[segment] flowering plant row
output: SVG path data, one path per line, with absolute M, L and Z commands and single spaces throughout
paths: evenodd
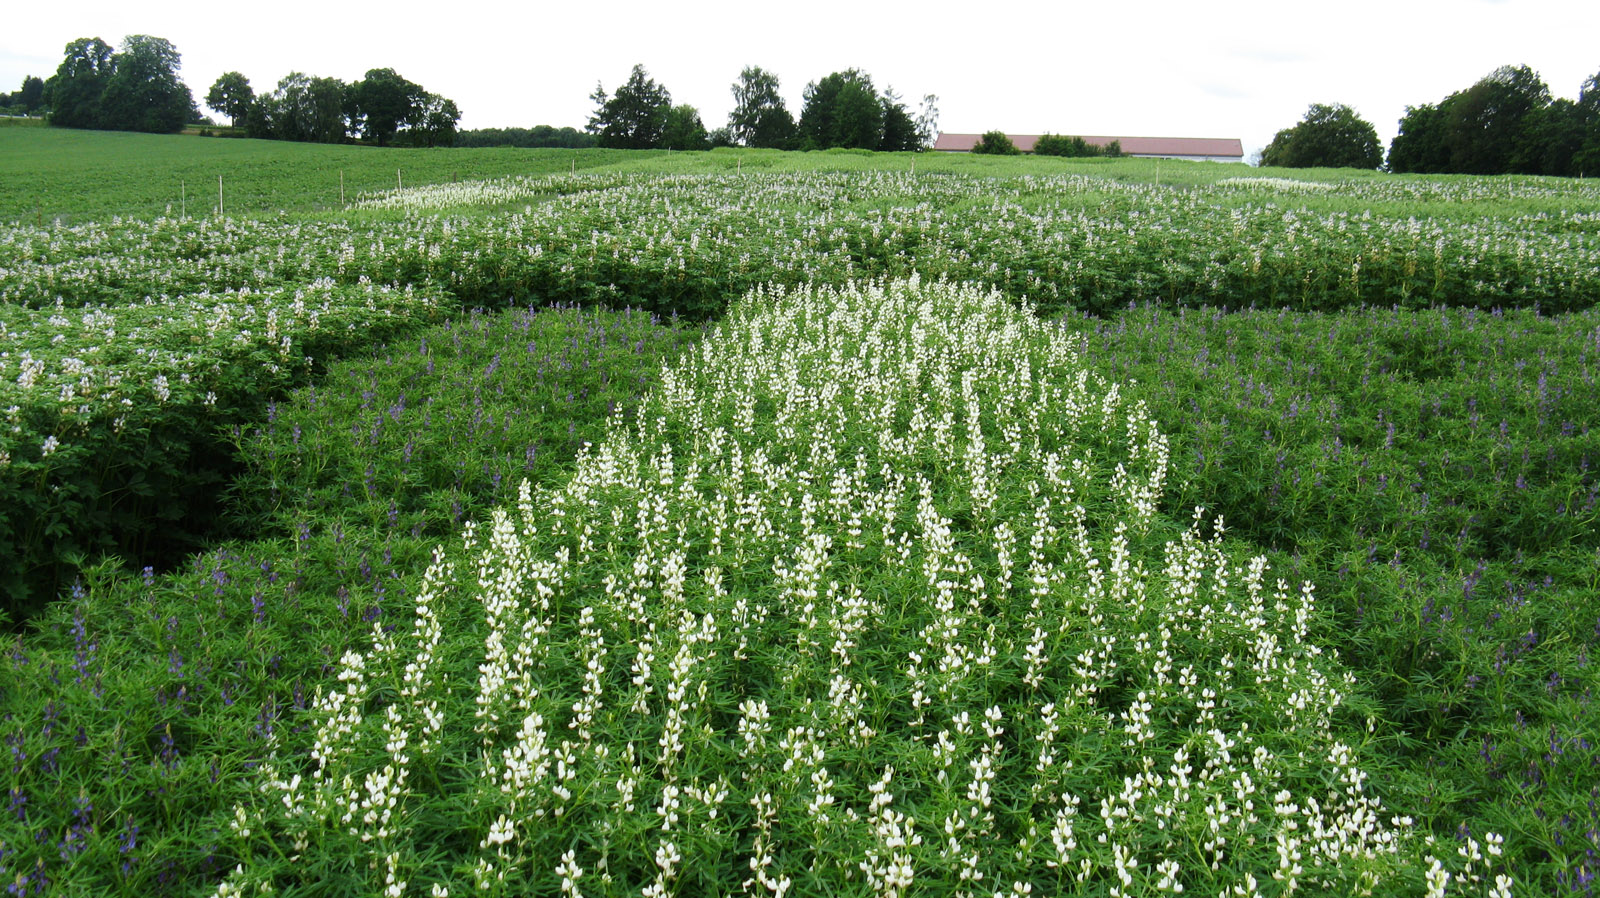
M 1573 308 L 1600 289 L 1600 246 L 1591 187 L 1559 192 L 1535 182 L 1496 185 L 1350 181 L 1305 197 L 1259 180 L 1181 188 L 1081 176 L 985 178 L 943 174 L 815 173 L 699 175 L 577 175 L 518 181 L 464 183 L 406 190 L 372 200 L 409 214 L 333 222 L 128 220 L 79 228 L 12 228 L 0 235 L 10 261 L 0 271 L 0 300 L 28 305 L 137 302 L 147 296 L 304 283 L 316 279 L 438 286 L 468 304 L 499 305 L 509 297 L 580 303 L 602 302 L 714 318 L 732 297 L 759 285 L 909 275 L 981 281 L 1050 312 L 1071 308 L 1105 311 L 1136 302 L 1327 309 L 1355 305 L 1539 306 L 1549 312 Z M 473 215 L 480 206 L 500 212 L 520 198 L 527 204 L 513 214 Z
M 7 571 L 2 608 L 23 612 L 49 596 L 55 567 L 95 552 L 114 551 L 145 557 L 139 550 L 154 531 L 174 527 L 197 528 L 206 521 L 222 477 L 234 466 L 219 431 L 249 418 L 264 401 L 307 377 L 315 359 L 356 347 L 438 316 L 445 309 L 436 295 L 364 284 L 343 286 L 324 279 L 302 287 L 153 298 L 137 304 L 34 308 L 0 303 L 0 408 L 5 415 L 0 447 L 0 553 L 16 561 Z
M 1315 637 L 1320 622 L 1310 589 L 1272 580 L 1264 560 L 1243 558 L 1220 534 L 1172 525 L 1156 513 L 1168 467 L 1167 441 L 1143 408 L 1079 365 L 1069 336 L 991 292 L 915 281 L 754 292 L 648 396 L 633 426 L 616 425 L 561 487 L 523 495 L 434 555 L 409 628 L 373 627 L 370 649 L 346 652 L 314 700 L 305 732 L 277 731 L 254 798 L 235 808 L 227 841 L 237 863 L 217 895 L 306 887 L 386 894 L 972 894 L 1249 894 L 1468 886 L 1498 895 L 1511 888 L 1493 833 L 1448 863 L 1373 793 L 1361 747 L 1366 727 L 1344 709 L 1354 682 Z M 440 620 L 475 609 L 470 627 Z

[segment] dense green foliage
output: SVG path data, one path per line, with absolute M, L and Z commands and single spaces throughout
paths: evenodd
M 1575 176 L 1600 168 L 1600 74 L 1585 81 L 1576 103 L 1565 99 L 1552 102 L 1550 91 L 1537 74 L 1525 66 L 1502 66 L 1465 90 L 1453 93 L 1438 103 L 1408 107 L 1389 151 L 1387 166 L 1391 171 L 1484 174 L 1517 173 Z
M 1111 321 L 1073 320 L 1089 362 L 1127 384 L 1168 429 L 1181 485 L 1168 496 L 1174 514 L 1199 504 L 1226 518 L 1232 534 L 1278 550 L 1279 564 L 1312 579 L 1338 633 L 1340 652 L 1381 706 L 1387 750 L 1403 763 L 1380 780 L 1387 794 L 1427 813 L 1442 837 L 1450 826 L 1523 834 L 1519 879 L 1580 884 L 1594 874 L 1594 733 L 1600 726 L 1591 698 L 1600 682 L 1590 658 L 1600 647 L 1600 402 L 1600 309 L 1555 318 L 1525 312 L 1369 309 L 1344 313 L 1178 312 L 1145 307 Z
M 102 126 L 101 101 L 114 69 L 112 48 L 99 38 L 87 39 L 80 38 L 67 45 L 64 59 L 53 76 L 45 84 L 45 101 L 51 108 L 51 120 L 53 125 L 77 128 L 94 128 Z
M 0 610 L 16 620 L 40 609 L 85 560 L 109 553 L 166 565 L 213 537 L 217 497 L 238 466 L 223 442 L 222 431 L 256 417 L 265 399 L 310 376 L 313 360 L 358 347 L 441 314 L 437 298 L 366 285 L 343 287 L 322 280 L 297 289 L 221 291 L 138 301 L 31 307 L 13 302 L 0 306 L 0 346 L 6 377 L 0 383 L 0 408 L 6 409 L 7 432 L 0 446 L 0 554 L 9 560 L 0 576 Z
M 169 40 L 145 35 L 132 35 L 125 38 L 121 51 L 115 52 L 98 38 L 76 40 L 66 46 L 65 57 L 54 76 L 44 83 L 42 101 L 49 107 L 51 124 L 68 127 L 160 133 L 175 133 L 199 116 L 189 89 L 178 78 L 181 56 Z
M 15 115 L 35 115 L 44 109 L 44 79 L 31 75 L 24 78 L 19 89 L 7 95 L 0 95 L 0 113 Z
M 1050 156 L 1076 158 L 1104 156 L 1113 158 L 1122 156 L 1120 141 L 1112 140 L 1104 146 L 1089 143 L 1084 138 L 1075 136 L 1069 137 L 1047 133 L 1037 139 L 1031 152 L 1038 156 Z
M 112 71 L 100 99 L 98 120 L 94 127 L 155 133 L 173 133 L 181 130 L 186 123 L 198 119 L 198 111 L 190 91 L 178 78 L 181 57 L 175 47 L 165 39 L 143 35 L 133 35 L 125 38 L 121 51 L 112 57 Z
M 701 151 L 710 149 L 709 136 L 697 110 L 691 105 L 677 105 L 668 109 L 661 139 L 661 147 L 668 150 L 685 151 Z
M 379 345 L 366 356 L 351 354 L 289 400 L 269 406 L 262 423 L 236 433 L 240 456 L 251 462 L 234 484 L 231 512 L 286 535 L 316 519 L 334 517 L 380 531 L 397 527 L 436 539 L 452 534 L 467 514 L 515 499 L 520 480 L 543 483 L 566 467 L 587 442 L 598 439 L 600 421 L 630 413 L 640 394 L 656 379 L 661 363 L 697 334 L 694 329 L 665 326 L 645 313 L 528 308 L 497 313 L 478 311 L 414 337 Z
M 630 408 L 691 333 L 659 327 L 640 314 L 523 310 L 471 315 L 363 352 L 330 368 L 325 379 L 262 411 L 255 426 L 240 431 L 249 484 L 280 483 L 275 499 L 240 494 L 236 512 L 263 518 L 268 537 L 216 547 L 169 573 L 118 574 L 101 567 L 0 659 L 0 727 L 12 764 L 2 782 L 10 805 L 0 828 L 2 881 L 48 890 L 50 882 L 112 894 L 193 892 L 225 872 L 216 852 L 234 802 L 247 799 L 267 741 L 278 728 L 295 729 L 331 659 L 363 646 L 374 623 L 404 622 L 431 549 L 463 520 L 483 517 L 492 503 L 514 495 L 518 479 L 548 480 L 573 463 L 572 446 L 602 438 L 608 407 Z M 471 435 L 471 469 L 457 468 L 459 439 Z M 347 485 L 355 488 L 343 511 L 330 509 Z M 48 841 L 17 837 L 19 831 L 48 832 Z M 357 472 L 353 481 L 334 483 L 334 473 Z
M 548 125 L 539 125 L 531 128 L 490 128 L 461 131 L 457 133 L 453 145 L 460 148 L 481 147 L 560 148 L 583 149 L 597 146 L 597 141 L 594 135 L 583 132 L 569 126 L 558 128 Z
M 806 149 L 824 149 L 838 147 L 871 150 L 877 149 L 883 137 L 883 111 L 875 88 L 869 75 L 857 69 L 850 69 L 843 72 L 835 72 L 806 86 L 798 127 Z
M 243 114 L 248 134 L 253 138 L 325 143 L 341 143 L 348 139 L 351 126 L 349 111 L 353 105 L 353 96 L 348 85 L 335 78 L 320 77 L 314 78 L 298 72 L 291 72 L 278 82 L 274 90 L 254 99 Z
M 143 181 L 230 164 L 258 208 L 314 211 L 315 167 L 351 169 L 350 203 L 315 216 L 161 218 L 158 204 L 38 155 L 0 153 L 0 200 L 5 389 L 27 436 L 4 443 L 11 464 L 107 464 L 85 447 L 151 420 L 169 420 L 170 454 L 208 438 L 241 469 L 225 506 L 246 540 L 217 547 L 168 572 L 94 563 L 3 649 L 0 724 L 12 764 L 0 768 L 0 881 L 31 891 L 253 893 L 257 884 L 345 892 L 560 892 L 771 892 L 1256 893 L 1507 894 L 1578 892 L 1598 874 L 1592 706 L 1600 534 L 1597 192 L 1585 182 L 1325 174 L 1317 180 L 1238 176 L 1223 166 L 1120 161 L 766 152 L 398 151 L 3 129 L 114 175 L 111 147 L 172 147 L 140 160 Z M 557 299 L 674 311 L 719 323 L 690 353 L 659 369 L 694 333 L 655 328 L 644 315 L 528 310 Z M 42 195 L 95 224 L 41 226 Z M 117 189 L 139 217 L 111 219 Z
M 732 137 L 741 145 L 759 148 L 788 149 L 793 147 L 798 137 L 797 126 L 779 91 L 780 83 L 776 75 L 761 68 L 752 66 L 743 69 L 731 89 L 735 105 L 729 117 L 728 127 Z
M 650 78 L 643 66 L 635 64 L 627 81 L 617 89 L 614 95 L 609 95 L 600 84 L 590 98 L 597 105 L 588 122 L 588 131 L 595 135 L 600 147 L 618 149 L 652 149 L 661 147 L 669 114 L 673 107 L 670 92 Z
M 1383 165 L 1383 152 L 1375 128 L 1349 107 L 1342 104 L 1311 104 L 1303 120 L 1290 128 L 1279 131 L 1262 152 L 1261 161 L 1262 166 L 1297 168 L 1348 168 L 1375 169 Z
M 970 152 L 980 155 L 1021 155 L 1021 151 L 1004 132 L 996 130 L 983 133 Z M 1047 153 L 1043 155 L 1069 155 L 1064 153 Z M 1047 149 L 1053 146 L 1047 143 Z

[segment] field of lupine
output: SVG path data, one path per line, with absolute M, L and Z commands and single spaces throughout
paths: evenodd
M 472 150 L 433 156 L 434 185 L 354 196 L 343 211 L 293 200 L 304 173 L 253 172 L 261 195 L 290 199 L 293 215 L 99 218 L 44 226 L 17 195 L 0 238 L 0 537 L 11 631 L 1 666 L 0 884 L 11 894 L 995 895 L 1589 894 L 1600 865 L 1600 769 L 1591 654 L 1600 638 L 1600 310 L 1600 192 L 1586 182 L 1264 173 L 1139 160 L 1098 166 L 836 154 L 721 153 L 591 157 L 538 151 L 474 180 Z M 83 198 L 86 212 L 117 208 L 111 193 Z

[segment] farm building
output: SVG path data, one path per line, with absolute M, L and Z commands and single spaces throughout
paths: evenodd
M 1179 159 L 1197 161 L 1244 162 L 1244 153 L 1240 139 L 1089 136 L 1085 135 L 1081 138 L 1092 146 L 1103 147 L 1115 141 L 1119 143 L 1124 155 L 1134 157 Z M 961 134 L 939 133 L 933 148 L 937 152 L 970 152 L 980 139 L 981 134 Z M 1040 135 L 1026 135 L 1010 134 L 1009 138 L 1018 149 L 1025 153 L 1031 153 Z

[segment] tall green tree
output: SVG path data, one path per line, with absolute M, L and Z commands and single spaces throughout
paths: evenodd
M 114 50 L 99 37 L 76 39 L 66 46 L 64 59 L 53 76 L 46 82 L 44 100 L 51 109 L 50 120 L 53 125 L 77 128 L 101 128 L 101 101 L 114 70 Z
M 1513 171 L 1520 144 L 1525 134 L 1525 119 L 1550 103 L 1551 96 L 1548 88 L 1538 75 L 1526 66 L 1504 66 L 1491 73 L 1464 92 L 1446 101 L 1446 140 L 1450 153 L 1450 170 L 1457 173 L 1478 174 L 1495 174 Z
M 662 145 L 665 149 L 684 151 L 698 151 L 710 149 L 709 135 L 696 108 L 690 105 L 676 105 L 668 110 L 662 136 Z
M 1584 109 L 1577 103 L 1565 98 L 1558 98 L 1524 118 L 1523 132 L 1511 159 L 1511 170 L 1524 173 L 1571 177 L 1583 173 L 1578 163 L 1592 128 Z
M 194 99 L 189 89 L 178 77 L 182 57 L 173 44 L 165 39 L 147 35 L 132 35 L 125 38 L 122 48 L 113 59 L 113 72 L 106 84 L 101 103 L 101 126 L 106 128 L 157 133 L 174 133 L 181 130 L 195 111 Z
M 454 101 L 433 93 L 427 93 L 413 121 L 409 122 L 405 132 L 409 142 L 418 146 L 434 147 L 455 145 L 458 125 L 461 113 Z
M 263 133 L 259 135 L 281 140 L 301 142 L 313 140 L 315 110 L 311 87 L 313 78 L 301 72 L 291 72 L 279 81 L 274 91 L 263 99 L 258 117 Z
M 292 72 L 280 80 L 273 91 L 258 98 L 246 116 L 247 131 L 252 137 L 305 142 L 338 143 L 346 140 L 350 128 L 347 116 L 349 86 L 339 79 L 328 77 L 314 77 L 298 72 Z
M 347 111 L 350 86 L 340 79 L 331 77 L 317 77 L 310 80 L 308 109 L 309 108 L 310 140 L 323 143 L 342 143 L 348 138 L 350 129 Z
M 779 92 L 779 80 L 776 75 L 758 67 L 752 66 L 742 70 L 738 81 L 731 86 L 735 105 L 729 117 L 728 129 L 734 139 L 745 146 L 784 149 L 790 148 L 794 144 L 798 132 L 793 118 Z
M 886 152 L 915 151 L 921 147 L 921 138 L 916 122 L 912 117 L 901 99 L 891 86 L 885 89 L 879 100 L 882 114 L 882 135 L 878 149 Z
M 880 100 L 869 75 L 857 69 L 850 69 L 843 72 L 836 72 L 806 86 L 799 128 L 805 145 L 813 150 L 838 147 L 878 149 L 883 137 L 883 112 Z
M 1386 165 L 1392 173 L 1437 173 L 1450 171 L 1450 153 L 1448 144 L 1446 115 L 1440 104 L 1423 104 L 1416 106 L 1408 106 L 1399 122 L 1398 132 L 1391 142 Z
M 634 65 L 628 80 L 610 97 L 600 85 L 590 97 L 598 106 L 588 122 L 588 130 L 597 136 L 600 147 L 627 149 L 647 149 L 661 147 L 669 113 L 672 107 L 670 92 L 650 78 L 642 65 Z
M 351 85 L 351 97 L 363 136 L 383 146 L 394 136 L 402 124 L 414 119 L 420 106 L 424 103 L 427 93 L 421 86 L 402 77 L 392 67 L 368 70 L 362 80 Z
M 1581 147 L 1574 155 L 1571 161 L 1571 167 L 1579 176 L 1600 174 L 1600 72 L 1584 81 L 1576 104 L 1584 135 Z
M 18 91 L 12 93 L 10 99 L 11 106 L 27 114 L 31 114 L 42 108 L 44 104 L 44 80 L 36 76 L 25 76 Z
M 1383 164 L 1383 151 L 1374 126 L 1344 104 L 1311 104 L 1301 122 L 1279 132 L 1262 152 L 1262 165 L 1300 168 L 1312 167 L 1375 169 Z
M 211 87 L 206 96 L 206 102 L 209 107 L 224 115 L 228 116 L 235 127 L 241 126 L 255 99 L 255 94 L 246 76 L 236 71 L 222 74 Z

